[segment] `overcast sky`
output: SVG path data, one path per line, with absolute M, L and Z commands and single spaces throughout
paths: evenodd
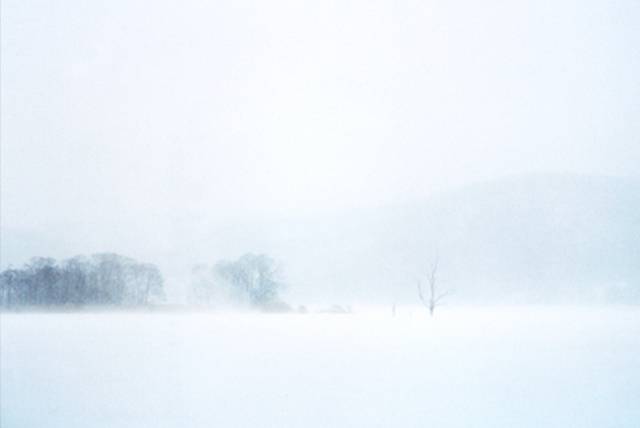
M 65 229 L 69 239 L 115 226 L 119 234 L 159 242 L 157 230 L 185 220 L 206 226 L 242 216 L 291 215 L 419 199 L 439 189 L 514 173 L 559 171 L 630 176 L 639 173 L 640 158 L 640 1 L 320 1 L 316 2 L 256 1 L 155 1 L 65 2 L 2 0 L 2 227 L 28 230 Z

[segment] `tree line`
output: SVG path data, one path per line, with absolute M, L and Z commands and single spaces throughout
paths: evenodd
M 107 306 L 140 307 L 163 302 L 165 297 L 163 276 L 154 264 L 139 262 L 131 258 L 112 253 L 103 253 L 89 256 L 78 256 L 58 262 L 51 258 L 34 257 L 20 269 L 8 268 L 0 273 L 0 308 L 51 306 L 81 307 L 86 306 Z M 188 297 L 188 304 L 213 307 L 230 304 L 264 311 L 281 312 L 292 311 L 291 307 L 280 299 L 280 293 L 285 287 L 280 265 L 272 258 L 264 254 L 247 253 L 235 260 L 222 260 L 212 265 L 200 264 L 192 268 Z M 428 292 L 424 291 L 422 280 L 417 280 L 419 298 L 431 315 L 448 292 L 441 292 L 436 285 L 436 276 L 438 265 L 437 258 L 427 276 Z M 395 316 L 395 302 L 391 307 Z
M 117 306 L 136 307 L 159 303 L 164 300 L 164 281 L 159 269 L 153 264 L 139 262 L 131 258 L 111 253 L 78 256 L 58 262 L 51 258 L 33 258 L 21 268 L 8 268 L 0 273 L 0 308 L 59 306 L 77 307 L 88 306 Z M 232 261 L 223 260 L 211 265 L 198 265 L 193 268 L 189 294 L 189 303 L 193 305 L 215 306 L 228 303 L 264 310 L 281 311 L 290 309 L 278 296 L 284 285 L 279 265 L 267 255 L 248 253 Z
M 0 307 L 39 306 L 80 306 L 91 305 L 114 306 L 141 306 L 164 300 L 164 281 L 158 268 L 154 264 L 140 263 L 133 259 L 116 254 L 107 253 L 88 256 L 78 256 L 58 262 L 51 258 L 34 258 L 20 269 L 9 268 L 0 273 Z

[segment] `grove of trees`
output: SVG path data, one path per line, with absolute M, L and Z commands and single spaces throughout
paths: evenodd
M 118 306 L 140 306 L 164 300 L 163 278 L 158 268 L 152 264 L 140 263 L 130 258 L 110 253 L 88 256 L 79 256 L 59 262 L 50 258 L 34 258 L 20 269 L 10 268 L 0 273 L 0 307 L 7 308 L 25 306 L 74 306 L 95 305 Z
M 285 310 L 289 307 L 279 299 L 279 292 L 284 288 L 284 284 L 279 267 L 275 261 L 267 255 L 248 253 L 233 261 L 222 260 L 211 267 L 204 265 L 198 265 L 193 270 L 193 278 L 191 294 L 192 303 L 201 304 L 214 304 L 226 299 L 238 303 L 261 309 Z

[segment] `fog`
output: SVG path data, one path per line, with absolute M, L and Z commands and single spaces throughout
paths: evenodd
M 441 427 L 634 427 L 639 418 L 640 370 L 637 363 L 640 304 L 640 5 L 638 1 L 344 1 L 340 2 L 166 1 L 55 2 L 5 0 L 0 3 L 0 419 L 1 427 L 80 426 Z
M 634 2 L 519 2 L 515 4 L 458 2 L 361 2 L 311 4 L 244 2 L 155 2 L 110 2 L 106 5 L 5 1 L 2 5 L 2 267 L 20 265 L 33 256 L 63 257 L 100 252 L 117 252 L 161 265 L 166 277 L 177 278 L 168 287 L 178 300 L 185 294 L 180 285 L 193 263 L 236 257 L 248 251 L 276 253 L 290 271 L 298 263 L 273 233 L 275 223 L 303 222 L 314 216 L 314 227 L 324 227 L 344 215 L 374 212 L 381 207 L 419 203 L 435 194 L 474 183 L 527 173 L 574 173 L 584 175 L 638 177 L 640 110 L 638 5 Z M 313 283 L 298 290 L 329 285 Z

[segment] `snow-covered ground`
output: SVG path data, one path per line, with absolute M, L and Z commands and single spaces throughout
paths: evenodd
M 640 308 L 553 308 L 513 307 L 442 309 L 432 320 L 414 308 L 400 308 L 394 319 L 388 311 L 357 311 L 352 315 L 270 315 L 185 313 L 1 314 L 0 425 L 4 428 L 23 427 L 476 427 L 640 427 Z

